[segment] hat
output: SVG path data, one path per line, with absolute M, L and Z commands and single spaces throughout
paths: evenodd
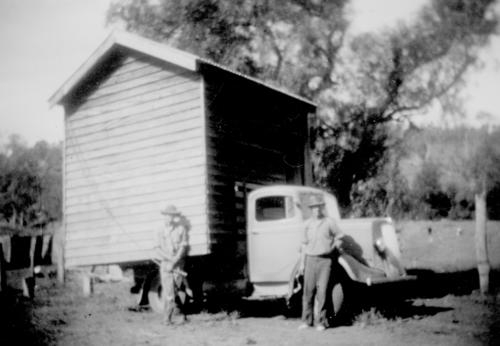
M 326 205 L 322 196 L 314 195 L 312 195 L 309 200 L 308 205 L 309 208 L 317 207 L 319 206 Z
M 171 205 L 167 205 L 164 209 L 160 211 L 161 214 L 166 215 L 176 215 L 180 214 L 180 213 L 175 206 L 170 204 Z

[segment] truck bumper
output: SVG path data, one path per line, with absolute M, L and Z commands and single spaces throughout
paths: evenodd
M 253 283 L 253 290 L 252 294 L 245 299 L 254 300 L 261 300 L 268 299 L 283 298 L 287 296 L 289 291 L 289 283 L 285 282 L 279 283 L 274 282 L 270 283 Z

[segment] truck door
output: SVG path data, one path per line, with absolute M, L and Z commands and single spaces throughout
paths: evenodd
M 249 201 L 248 218 L 248 258 L 250 281 L 256 283 L 288 282 L 294 266 L 298 260 L 303 221 L 301 213 L 292 195 L 269 195 L 255 198 Z

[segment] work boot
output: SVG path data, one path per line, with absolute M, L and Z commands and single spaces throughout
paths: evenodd
M 164 320 L 163 323 L 165 326 L 172 326 L 175 324 L 170 320 Z
M 306 323 L 301 323 L 303 324 L 299 325 L 298 330 L 303 330 L 307 329 L 311 327 L 312 326 Z
M 317 326 L 316 329 L 319 333 L 320 332 L 325 331 L 326 327 L 323 325 L 321 324 Z

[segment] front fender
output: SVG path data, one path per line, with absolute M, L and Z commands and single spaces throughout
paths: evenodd
M 369 285 L 376 282 L 386 281 L 386 274 L 381 270 L 369 267 L 360 262 L 352 256 L 345 253 L 337 254 L 336 259 L 341 268 L 343 269 L 350 280 Z M 290 299 L 299 292 L 301 291 L 303 282 L 303 277 L 298 273 L 299 263 L 297 263 L 294 268 L 290 277 L 288 288 L 287 298 Z
M 340 254 L 338 257 L 338 261 L 339 265 L 343 268 L 347 275 L 351 280 L 369 285 L 376 282 L 380 281 L 384 281 L 386 277 L 385 273 L 381 270 L 369 267 L 361 263 L 353 257 L 347 254 Z
M 351 256 L 347 254 L 341 254 L 338 258 L 338 263 L 344 270 L 350 279 L 353 281 L 365 284 L 369 286 L 373 284 L 379 284 L 395 282 L 411 281 L 416 279 L 416 276 L 408 275 L 405 273 L 395 276 L 389 276 L 383 271 L 379 269 L 369 267 L 361 263 Z

